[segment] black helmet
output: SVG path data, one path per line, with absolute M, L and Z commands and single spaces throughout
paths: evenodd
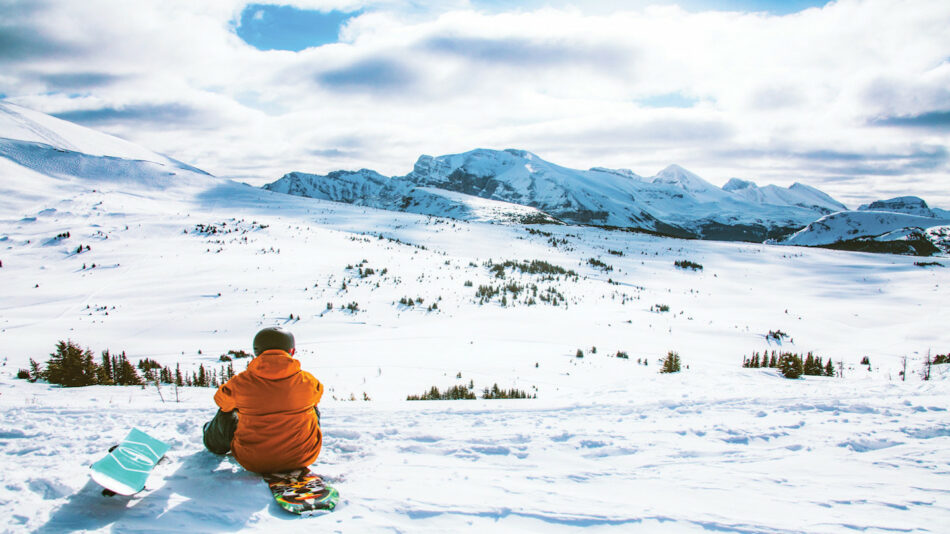
M 289 353 L 295 346 L 295 342 L 293 334 L 276 327 L 270 327 L 260 330 L 255 336 L 253 342 L 253 350 L 256 357 L 266 350 L 277 349 L 282 350 Z

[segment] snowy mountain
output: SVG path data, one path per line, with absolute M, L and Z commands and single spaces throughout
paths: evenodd
M 908 253 L 918 255 L 929 255 L 935 252 L 950 253 L 945 237 L 945 228 L 950 222 L 950 213 L 929 208 L 923 199 L 911 195 L 873 202 L 861 206 L 855 211 L 843 211 L 826 216 L 779 242 L 780 244 L 810 246 L 824 246 L 849 250 L 877 252 Z
M 527 206 L 570 224 L 641 229 L 678 236 L 710 239 L 760 241 L 767 237 L 787 234 L 830 212 L 845 207 L 818 190 L 799 184 L 787 189 L 770 186 L 760 189 L 750 182 L 741 188 L 731 181 L 733 190 L 719 188 L 681 166 L 671 165 L 649 179 L 628 171 L 595 167 L 587 171 L 567 168 L 549 162 L 527 151 L 477 149 L 469 152 L 436 157 L 421 155 L 408 175 L 386 179 L 374 171 L 334 172 L 324 176 L 292 172 L 264 188 L 269 190 L 400 211 L 454 216 L 465 211 L 456 207 L 452 213 L 440 212 L 437 203 L 414 197 L 419 187 L 450 191 L 480 198 Z M 359 176 L 367 176 L 368 185 L 361 183 Z
M 300 196 L 382 209 L 392 209 L 426 215 L 439 216 L 471 221 L 492 220 L 515 222 L 555 223 L 559 222 L 534 208 L 511 203 L 455 193 L 448 190 L 418 186 L 408 181 L 387 178 L 371 170 L 363 169 L 359 171 L 335 171 L 325 176 L 296 172 L 290 173 L 273 183 L 263 186 L 266 190 Z
M 282 194 L 211 177 L 97 133 L 48 121 L 42 140 L 28 127 L 6 138 L 0 161 L 0 505 L 4 533 L 117 532 L 674 532 L 931 532 L 950 521 L 945 465 L 950 451 L 950 365 L 928 365 L 928 357 L 950 350 L 947 261 L 918 264 L 911 258 L 713 241 L 683 240 L 585 226 L 492 224 L 508 204 L 435 187 L 386 190 L 386 181 L 370 174 L 337 177 L 341 190 L 397 202 L 401 193 L 435 195 L 465 207 L 476 220 L 455 220 Z M 322 453 L 312 467 L 341 492 L 340 506 L 330 514 L 305 518 L 290 516 L 276 505 L 260 475 L 246 471 L 230 456 L 205 451 L 200 428 L 215 414 L 214 388 L 153 382 L 143 385 L 66 387 L 17 377 L 46 362 L 59 341 L 70 340 L 98 361 L 103 351 L 188 374 L 244 369 L 248 358 L 222 359 L 233 350 L 250 351 L 253 334 L 264 326 L 282 326 L 295 334 L 300 365 L 321 380 Z M 88 469 L 133 427 L 172 445 L 141 493 L 105 498 Z M 775 368 L 742 368 L 743 359 L 766 352 L 813 353 L 840 370 L 839 375 L 784 379 Z M 528 392 L 532 398 L 407 402 L 407 395 L 470 385 L 477 394 L 494 385 Z M 675 185 L 599 169 L 573 179 L 641 182 L 640 191 L 673 192 Z M 672 169 L 663 179 L 683 179 L 682 197 L 715 193 Z M 661 375 L 658 362 L 673 350 L 683 361 L 682 372 Z M 703 268 L 679 268 L 683 259 Z
M 909 214 L 924 217 L 935 218 L 939 216 L 928 207 L 927 203 L 923 199 L 913 196 L 904 196 L 889 199 L 876 201 L 869 204 L 862 205 L 858 207 L 858 211 L 880 211 Z
M 932 238 L 935 234 L 931 230 L 940 234 L 940 228 L 950 224 L 950 219 L 943 219 L 890 211 L 877 211 L 865 210 L 838 212 L 820 219 L 778 243 L 787 245 L 818 246 L 875 252 L 909 253 L 919 255 L 929 255 L 937 251 L 950 252 Z
M 759 187 L 753 182 L 732 178 L 723 186 L 724 190 L 753 202 L 765 204 L 784 206 L 797 206 L 810 209 L 827 214 L 839 211 L 846 211 L 847 207 L 820 190 L 797 182 L 787 188 L 771 185 Z

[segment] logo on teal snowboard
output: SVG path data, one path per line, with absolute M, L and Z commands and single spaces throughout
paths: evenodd
M 126 438 L 106 456 L 92 465 L 90 474 L 93 480 L 114 493 L 124 495 L 131 495 L 142 490 L 151 471 L 169 449 L 169 445 L 156 439 L 137 429 L 132 429 Z

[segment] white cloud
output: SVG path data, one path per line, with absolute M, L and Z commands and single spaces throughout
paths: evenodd
M 439 154 L 481 147 L 524 148 L 562 165 L 626 167 L 647 175 L 675 161 L 720 184 L 733 175 L 783 185 L 804 180 L 851 204 L 899 192 L 920 194 L 936 204 L 950 205 L 946 182 L 950 133 L 946 127 L 913 127 L 887 118 L 918 116 L 950 109 L 950 6 L 940 1 L 846 0 L 787 16 L 717 12 L 693 13 L 670 6 L 621 11 L 602 3 L 594 13 L 567 6 L 526 12 L 479 12 L 464 1 L 437 13 L 395 2 L 378 2 L 346 24 L 339 43 L 298 52 L 259 51 L 241 41 L 233 31 L 246 2 L 143 1 L 134 3 L 108 0 L 54 1 L 14 18 L 17 36 L 40 35 L 46 51 L 18 60 L 1 54 L 0 94 L 42 111 L 64 113 L 215 173 L 261 183 L 293 170 L 324 172 L 339 168 L 370 167 L 389 175 L 408 172 L 419 153 Z M 365 2 L 317 1 L 273 2 L 326 10 L 366 8 Z M 693 107 L 651 108 L 639 103 L 662 95 L 679 95 Z

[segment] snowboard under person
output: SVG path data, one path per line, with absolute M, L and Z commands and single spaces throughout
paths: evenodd
M 301 370 L 299 361 L 294 359 L 295 343 L 293 335 L 279 328 L 265 328 L 256 334 L 253 343 L 255 357 L 243 371 L 218 388 L 213 398 L 219 409 L 214 418 L 203 426 L 203 441 L 208 450 L 216 454 L 224 454 L 231 451 L 238 462 L 247 470 L 258 473 L 278 473 L 309 466 L 316 460 L 321 450 L 322 440 L 317 406 L 323 394 L 323 385 L 308 372 Z

